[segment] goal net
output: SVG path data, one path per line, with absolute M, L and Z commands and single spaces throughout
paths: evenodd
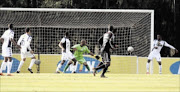
M 71 45 L 79 44 L 82 39 L 87 39 L 89 49 L 94 53 L 99 54 L 98 50 L 100 47 L 97 40 L 101 36 L 108 30 L 108 25 L 112 25 L 117 28 L 117 34 L 115 34 L 115 43 L 121 47 L 112 53 L 112 55 L 129 55 L 127 51 L 127 46 L 133 46 L 134 50 L 133 55 L 142 56 L 147 56 L 149 53 L 151 48 L 154 32 L 154 28 L 153 24 L 154 18 L 154 10 L 130 10 L 112 9 L 114 10 L 108 9 L 60 9 L 38 8 L 0 8 L 0 34 L 1 36 L 6 29 L 7 31 L 7 25 L 10 23 L 14 24 L 15 37 L 13 38 L 17 41 L 22 33 L 23 35 L 25 27 L 30 27 L 32 34 L 33 39 L 31 44 L 31 48 L 33 49 L 35 53 L 46 54 L 61 54 L 61 49 L 57 46 L 66 31 L 69 31 L 71 36 Z M 20 53 L 18 48 L 13 47 L 13 53 Z M 0 48 L 0 52 L 2 52 L 2 48 L 1 50 Z M 0 47 L 1 48 L 2 44 Z

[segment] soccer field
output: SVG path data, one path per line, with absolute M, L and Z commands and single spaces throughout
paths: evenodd
M 83 91 L 87 92 L 88 91 L 109 91 L 107 92 L 114 91 L 125 91 L 135 92 L 143 91 L 141 92 L 150 91 L 159 91 L 164 92 L 168 91 L 175 92 L 179 92 L 180 90 L 180 75 L 164 74 L 159 75 L 159 74 L 148 75 L 144 74 L 107 74 L 105 75 L 109 77 L 107 78 L 102 78 L 98 77 L 101 75 L 97 74 L 96 78 L 91 74 L 60 74 L 46 73 L 36 74 L 23 73 L 19 74 L 13 74 L 13 76 L 1 76 L 0 79 L 0 92 L 9 91 L 24 91 L 22 92 L 31 91 L 35 91 L 33 92 L 42 91 L 62 91 L 76 91 L 78 92 Z

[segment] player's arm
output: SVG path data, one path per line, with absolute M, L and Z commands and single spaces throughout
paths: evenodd
M 5 32 L 0 38 L 0 40 L 3 44 L 4 40 L 4 36 Z
M 64 41 L 65 43 L 65 38 L 64 38 L 60 41 L 59 46 L 62 50 L 64 52 L 65 52 L 65 48 L 63 46 Z
M 15 42 L 13 38 L 14 38 L 14 33 L 12 33 L 14 32 L 10 33 L 10 41 L 20 49 L 21 47 Z
M 77 49 L 78 45 L 78 44 L 71 47 L 73 50 L 74 51 L 78 50 Z
M 21 35 L 17 43 L 19 45 L 21 45 L 22 37 Z
M 114 50 L 119 47 L 118 46 L 118 44 L 117 46 L 114 42 L 114 36 L 111 32 L 111 34 L 109 34 L 110 39 L 109 43 L 112 49 Z
M 20 49 L 21 48 L 20 45 L 17 44 L 14 40 L 15 39 L 10 38 L 10 41 Z
M 156 40 L 153 41 L 154 45 L 154 48 L 152 49 L 158 49 L 158 47 L 156 43 L 155 45 L 156 41 Z
M 88 53 L 92 56 L 94 56 L 94 54 L 92 52 Z
M 86 52 L 92 56 L 94 56 L 94 52 L 93 54 L 86 46 Z M 97 59 L 97 56 L 94 57 Z M 98 55 L 98 57 L 99 57 L 99 56 Z
M 31 54 L 32 53 L 33 55 L 34 51 L 31 49 L 30 45 L 32 38 L 33 37 L 30 37 L 27 42 L 27 47 Z
M 0 38 L 0 40 L 3 44 L 4 41 L 4 38 Z
M 98 40 L 99 43 L 102 47 L 103 43 L 103 36 L 101 36 Z
M 177 54 L 179 52 L 176 48 L 169 44 L 165 41 L 164 46 L 168 47 L 175 50 Z

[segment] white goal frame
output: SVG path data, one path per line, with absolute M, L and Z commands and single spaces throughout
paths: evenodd
M 65 11 L 69 12 L 67 11 L 72 12 L 134 12 L 139 13 L 137 12 L 142 13 L 150 13 L 151 15 L 151 27 L 150 31 L 151 29 L 151 35 L 150 33 L 151 37 L 151 39 L 150 43 L 151 41 L 150 46 L 151 44 L 149 51 L 150 52 L 152 50 L 154 37 L 154 10 L 140 9 L 67 9 L 51 8 L 0 8 L 0 11 L 62 11 L 67 12 Z M 151 62 L 150 67 L 150 73 L 153 74 L 153 62 Z M 137 74 L 138 72 L 138 58 L 137 60 Z M 145 60 L 144 62 L 146 62 Z

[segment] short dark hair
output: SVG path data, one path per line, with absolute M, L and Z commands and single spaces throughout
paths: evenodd
M 65 32 L 65 36 L 69 36 L 69 32 Z
M 114 28 L 112 32 L 115 33 L 117 32 L 117 28 L 115 28 L 115 30 Z
M 110 32 L 111 30 L 112 32 L 114 28 L 111 24 L 109 27 Z
M 30 28 L 26 28 L 25 31 L 27 34 L 30 30 Z
M 8 28 L 12 29 L 13 28 L 13 24 L 8 24 Z

